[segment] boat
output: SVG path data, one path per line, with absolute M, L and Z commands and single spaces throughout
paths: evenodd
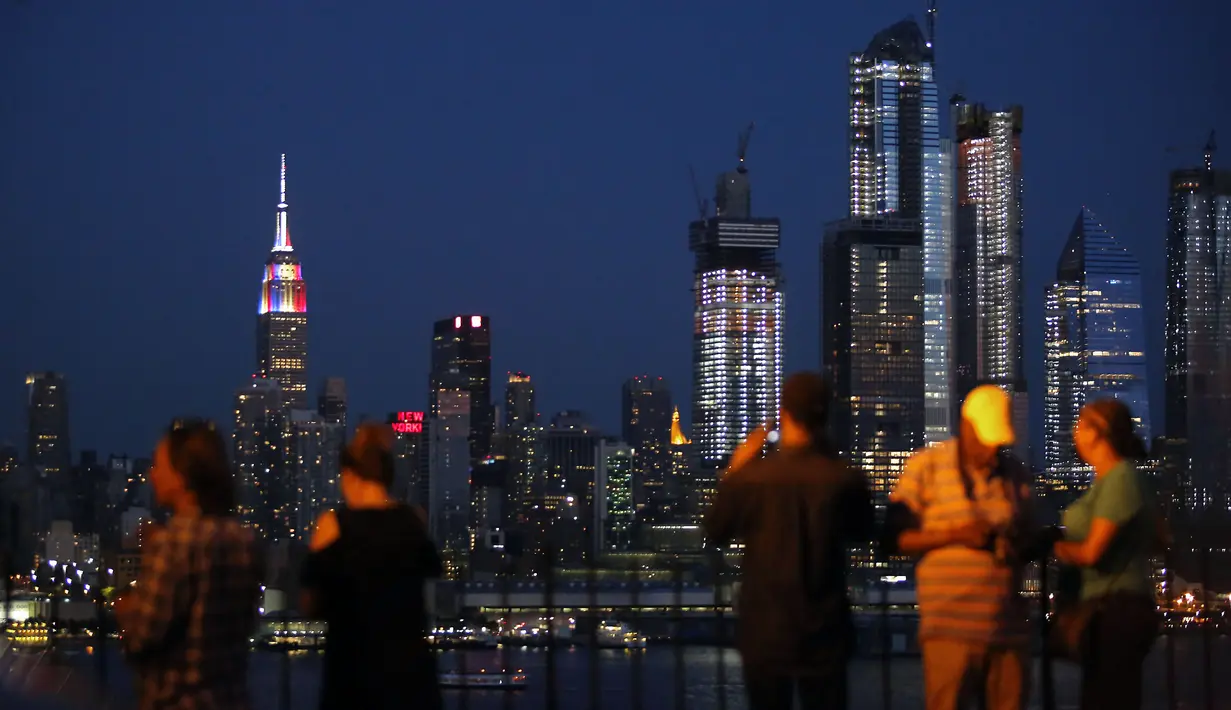
M 598 626 L 595 638 L 598 646 L 602 648 L 614 648 L 637 649 L 646 647 L 646 638 L 635 631 L 626 623 L 614 621 L 605 621 Z
M 526 688 L 526 677 L 522 670 L 514 672 L 495 672 L 489 673 L 485 671 L 463 673 L 459 672 L 444 672 L 439 675 L 439 683 L 442 688 L 458 688 L 520 690 Z

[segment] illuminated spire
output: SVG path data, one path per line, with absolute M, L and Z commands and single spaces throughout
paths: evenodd
M 670 443 L 674 446 L 686 445 L 691 444 L 691 441 L 685 437 L 681 429 L 680 420 L 680 415 L 677 407 L 673 411 L 671 430 L 671 438 Z
M 293 251 L 292 245 L 289 233 L 286 192 L 286 156 L 282 153 L 281 160 L 280 201 L 278 205 L 276 238 L 272 251 L 276 252 L 285 251 Z

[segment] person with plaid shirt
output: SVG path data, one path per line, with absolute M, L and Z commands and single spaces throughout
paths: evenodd
M 138 676 L 139 709 L 144 710 L 242 709 L 248 707 L 247 673 L 250 638 L 255 628 L 258 612 L 262 567 L 253 534 L 233 516 L 234 492 L 224 441 L 209 423 L 174 425 L 158 446 L 149 476 L 158 504 L 173 511 L 167 526 L 152 533 L 145 542 L 141 570 L 136 583 L 115 601 L 115 612 L 126 652 Z

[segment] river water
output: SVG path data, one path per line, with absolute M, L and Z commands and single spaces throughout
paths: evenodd
M 639 689 L 644 710 L 742 710 L 746 707 L 740 678 L 738 653 L 730 649 L 685 647 L 677 654 L 672 647 L 651 647 L 642 651 L 597 650 L 581 647 L 555 650 L 557 710 L 633 710 Z M 311 652 L 288 656 L 267 652 L 253 652 L 250 679 L 254 707 L 263 710 L 306 710 L 315 707 L 321 674 L 321 653 Z M 73 660 L 75 678 L 55 686 L 65 709 L 104 706 L 96 701 L 106 697 L 105 707 L 120 709 L 133 706 L 132 681 L 118 654 L 110 649 L 104 657 L 81 655 Z M 547 649 L 510 649 L 507 653 L 509 668 L 524 670 L 529 686 L 523 691 L 446 691 L 446 707 L 452 710 L 537 710 L 548 707 Z M 1176 644 L 1175 659 L 1178 708 L 1203 709 L 1202 646 L 1200 638 L 1183 638 Z M 894 658 L 889 665 L 889 685 L 892 689 L 892 708 L 922 708 L 921 664 L 918 658 Z M 851 708 L 882 709 L 883 677 L 880 659 L 864 658 L 851 663 Z M 1220 637 L 1212 645 L 1215 691 L 1213 708 L 1231 709 L 1231 639 Z M 1167 708 L 1167 682 L 1165 642 L 1161 642 L 1147 662 L 1146 695 L 1148 708 Z M 442 659 L 442 669 L 497 670 L 501 667 L 500 651 L 447 652 Z M 1076 708 L 1080 674 L 1070 663 L 1054 663 L 1057 709 Z M 289 705 L 283 705 L 280 681 L 284 666 L 291 677 Z M 106 661 L 106 682 L 98 687 L 98 661 Z M 590 677 L 597 677 L 598 693 L 591 693 Z M 45 697 L 50 690 L 43 684 L 35 693 Z M 1035 689 L 1038 685 L 1039 665 L 1035 666 Z M 1037 692 L 1031 706 L 1041 707 Z M 8 710 L 10 702 L 0 702 Z

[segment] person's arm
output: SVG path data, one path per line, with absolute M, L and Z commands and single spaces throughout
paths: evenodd
M 990 530 L 983 524 L 975 523 L 951 529 L 922 530 L 921 522 L 926 507 L 923 472 L 928 465 L 925 458 L 929 454 L 921 451 L 909 458 L 891 496 L 886 516 L 886 545 L 888 554 L 920 556 L 935 549 L 957 545 L 979 548 L 985 546 Z
M 189 581 L 191 561 L 187 552 L 188 538 L 165 533 L 148 539 L 138 583 L 122 594 L 115 604 L 115 615 L 121 631 L 125 650 L 135 656 L 145 655 L 159 649 L 176 623 L 185 621 L 189 611 Z
M 752 432 L 731 455 L 724 476 L 739 470 L 752 461 L 760 457 L 768 437 L 768 425 L 762 425 Z
M 1054 547 L 1054 554 L 1058 561 L 1078 566 L 1089 567 L 1098 565 L 1122 527 L 1142 511 L 1143 499 L 1135 470 L 1108 473 L 1110 477 L 1103 481 L 1092 504 L 1091 516 L 1092 520 L 1089 533 L 1082 541 L 1058 541 Z

